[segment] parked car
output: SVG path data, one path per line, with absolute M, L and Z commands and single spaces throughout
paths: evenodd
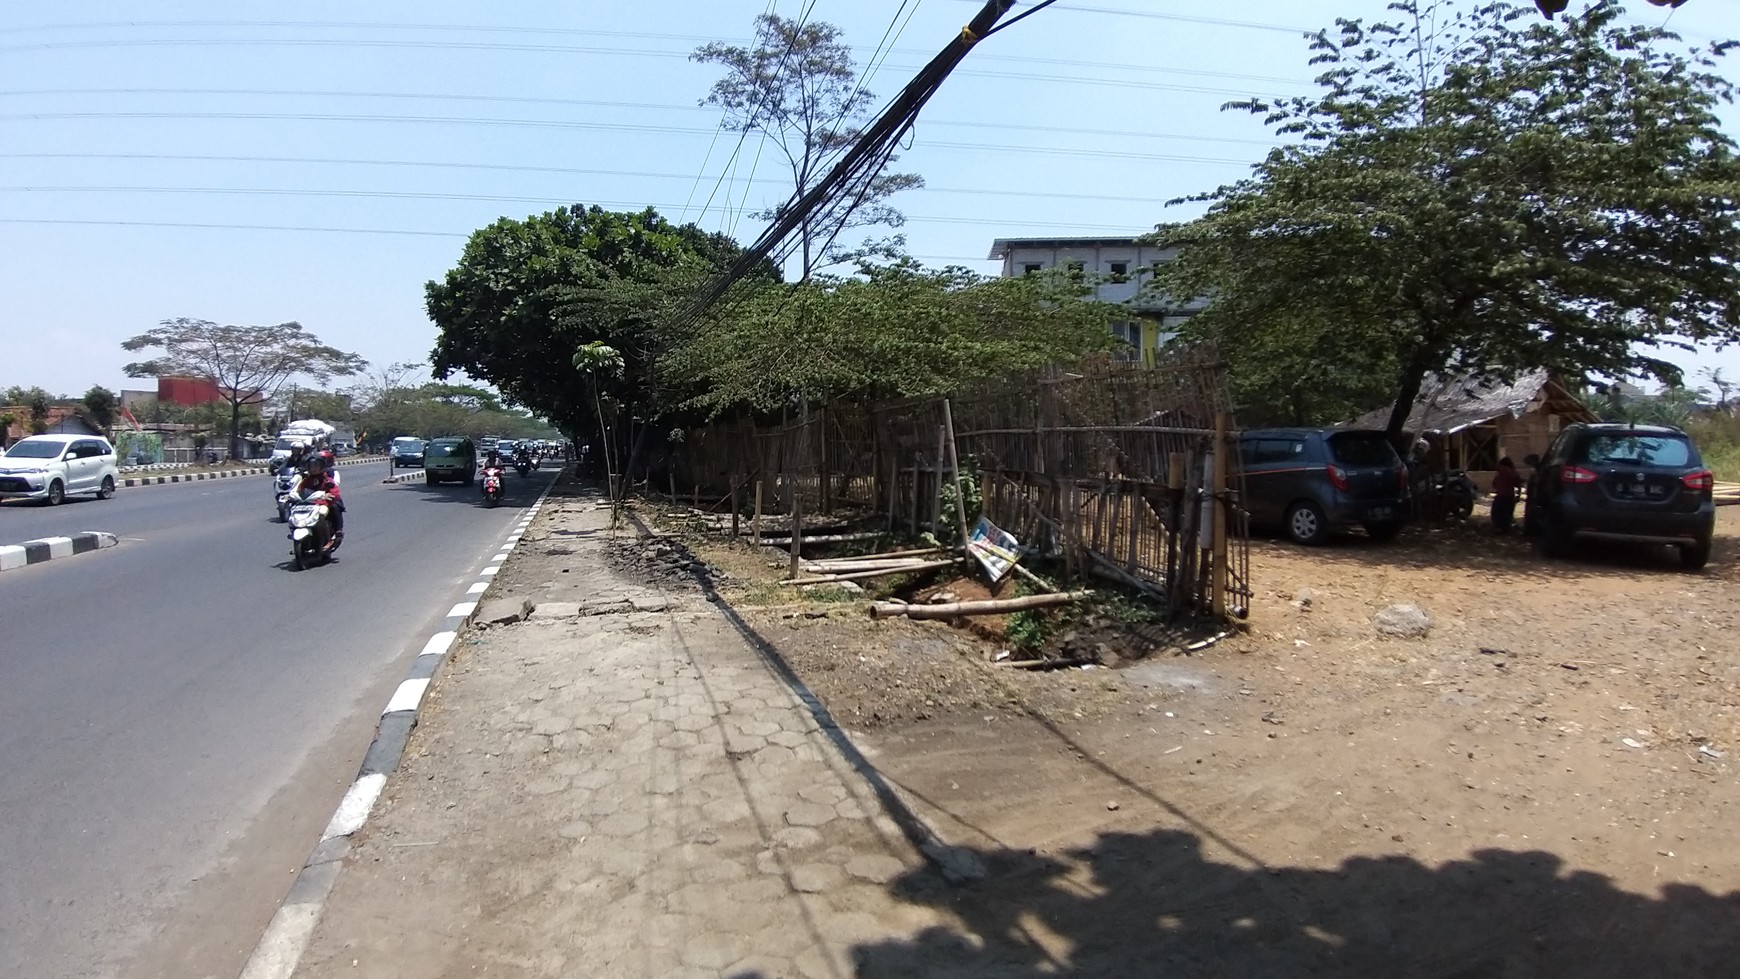
M 1384 431 L 1353 429 L 1291 428 L 1246 431 L 1241 435 L 1240 462 L 1244 478 L 1243 504 L 1256 524 L 1281 528 L 1292 541 L 1310 546 L 1325 542 L 1337 529 L 1357 525 L 1378 541 L 1392 539 L 1405 524 L 1409 511 L 1407 470 Z
M 115 493 L 119 477 L 115 449 L 105 438 L 79 435 L 38 435 L 25 438 L 10 447 L 0 459 L 0 498 L 29 498 L 43 500 L 49 505 L 58 505 L 69 495 L 91 494 L 100 499 L 108 499 Z
M 422 468 L 424 464 L 424 455 L 427 442 L 423 439 L 412 437 L 396 437 L 389 443 L 390 468 Z
M 1715 523 L 1714 479 L 1690 437 L 1676 427 L 1578 423 L 1562 429 L 1543 457 L 1529 456 L 1524 462 L 1534 468 L 1527 483 L 1523 520 L 1525 532 L 1539 536 L 1543 553 L 1553 557 L 1565 553 L 1575 540 L 1594 540 L 1662 544 L 1677 547 L 1683 566 L 1691 570 L 1704 567 L 1710 556 Z
M 476 446 L 468 437 L 445 437 L 431 440 L 426 447 L 424 457 L 424 468 L 426 484 L 431 485 L 446 481 L 462 482 L 471 486 L 475 480 L 478 454 Z

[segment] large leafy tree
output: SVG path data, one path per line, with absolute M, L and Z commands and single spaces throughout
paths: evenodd
M 724 109 L 726 130 L 761 134 L 779 152 L 789 170 L 794 200 L 810 190 L 841 152 L 858 140 L 862 125 L 875 104 L 875 95 L 863 87 L 848 46 L 835 25 L 766 13 L 758 16 L 753 47 L 712 42 L 694 50 L 692 61 L 723 66 L 725 72 L 701 103 Z M 842 196 L 801 225 L 797 232 L 801 279 L 808 280 L 816 269 L 845 260 L 849 253 L 835 245 L 839 235 L 849 228 L 876 226 L 899 228 L 905 216 L 887 202 L 894 193 L 923 186 L 922 176 L 910 173 L 881 173 L 870 178 L 855 193 Z M 768 221 L 779 214 L 776 207 L 754 215 Z M 878 243 L 864 243 L 873 250 Z
M 82 403 L 84 410 L 93 421 L 106 431 L 112 426 L 120 408 L 119 398 L 114 392 L 101 385 L 94 385 L 83 396 Z
M 367 366 L 362 357 L 325 344 L 295 321 L 274 325 L 222 325 L 206 320 L 175 318 L 121 343 L 124 349 L 134 352 L 151 349 L 161 351 L 154 359 L 126 364 L 125 370 L 130 377 L 181 376 L 208 379 L 216 385 L 229 411 L 229 430 L 232 456 L 238 454 L 244 407 L 268 400 L 290 379 L 302 376 L 323 383 L 335 377 L 354 375 Z
M 1280 413 L 1301 391 L 1323 411 L 1370 396 L 1374 377 L 1397 404 L 1388 426 L 1397 435 L 1426 373 L 1450 369 L 1503 377 L 1539 365 L 1577 374 L 1678 376 L 1678 370 L 1654 354 L 1662 347 L 1740 340 L 1740 285 L 1731 262 L 1740 243 L 1735 214 L 1740 167 L 1716 114 L 1734 91 L 1712 68 L 1724 48 L 1681 54 L 1671 33 L 1622 23 L 1619 5 L 1603 1 L 1556 24 L 1541 23 L 1532 11 L 1506 3 L 1406 0 L 1391 4 L 1399 23 L 1340 22 L 1312 42 L 1323 93 L 1315 98 L 1232 106 L 1262 115 L 1293 144 L 1273 150 L 1251 177 L 1193 199 L 1210 205 L 1199 221 L 1161 227 L 1157 238 L 1182 250 L 1156 277 L 1155 287 L 1168 295 L 1212 295 L 1215 303 L 1192 323 L 1191 332 L 1223 340 L 1249 399 Z
M 823 276 L 789 287 L 768 288 L 740 302 L 728 304 L 664 359 L 664 372 L 674 388 L 695 391 L 690 403 L 715 414 L 735 408 L 775 411 L 807 403 L 943 394 L 1018 371 L 1077 358 L 1116 344 L 1108 323 L 1128 310 L 1092 300 L 1082 285 L 1062 276 L 987 278 L 962 268 L 928 269 L 906 259 L 889 265 L 863 265 L 853 277 Z
M 682 328 L 676 306 L 689 289 L 730 262 L 740 252 L 734 242 L 690 225 L 674 226 L 651 209 L 638 213 L 620 213 L 576 205 L 520 220 L 504 219 L 471 235 L 458 264 L 440 281 L 426 285 L 427 311 L 440 332 L 431 359 L 437 379 L 460 371 L 494 386 L 510 402 L 530 409 L 568 431 L 586 430 L 600 401 L 573 365 L 574 355 L 590 342 L 602 342 L 621 352 L 624 368 L 605 382 L 603 399 L 650 413 L 658 411 L 650 368 Z

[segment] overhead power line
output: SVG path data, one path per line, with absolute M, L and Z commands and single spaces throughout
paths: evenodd
M 691 175 L 686 173 L 502 164 L 336 158 L 313 158 L 176 154 L 107 153 L 95 154 L 69 153 L 0 153 L 0 159 L 108 160 L 358 166 L 472 170 L 569 175 L 614 176 L 654 179 L 691 180 Z M 1165 203 L 1169 198 L 1063 192 L 1043 188 L 1016 190 L 985 188 L 940 187 L 928 185 L 910 192 L 921 194 L 956 194 L 1048 199 L 1090 200 L 1131 203 Z M 735 178 L 735 182 L 749 183 L 748 178 Z

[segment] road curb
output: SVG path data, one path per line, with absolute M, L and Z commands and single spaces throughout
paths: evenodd
M 375 736 L 353 781 L 338 805 L 317 844 L 266 929 L 241 973 L 240 979 L 290 979 L 310 941 L 351 846 L 351 837 L 364 827 L 391 774 L 397 768 L 431 683 L 477 609 L 482 597 L 559 480 L 560 471 L 534 503 L 530 505 L 458 603 L 452 605 L 437 631 L 431 635 L 381 712 Z
M 421 480 L 425 478 L 424 470 L 416 470 L 412 472 L 400 474 L 392 474 L 382 480 L 382 483 L 401 483 Z
M 122 488 L 149 486 L 271 474 L 272 470 L 267 467 L 252 467 L 246 469 L 228 470 L 212 472 L 187 473 L 123 478 L 120 484 Z M 384 462 L 385 457 L 369 457 L 367 458 L 337 460 L 336 464 L 341 467 Z
M 0 571 L 11 570 L 114 546 L 120 541 L 117 535 L 105 532 L 87 531 L 68 536 L 51 537 L 27 541 L 17 545 L 0 545 Z

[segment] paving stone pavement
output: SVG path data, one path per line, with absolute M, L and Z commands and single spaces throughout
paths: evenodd
M 601 615 L 563 606 L 557 614 L 489 628 L 465 642 L 437 682 L 418 731 L 373 820 L 357 839 L 297 977 L 595 976 L 648 977 L 839 977 L 859 974 L 853 951 L 867 944 L 910 941 L 943 922 L 941 911 L 900 898 L 898 883 L 925 880 L 924 862 L 801 700 L 699 592 L 668 593 L 621 578 L 605 566 L 602 543 L 609 516 L 587 502 L 551 500 L 503 575 L 504 596 L 535 595 L 543 561 L 564 592 L 583 592 L 586 607 L 626 609 Z

